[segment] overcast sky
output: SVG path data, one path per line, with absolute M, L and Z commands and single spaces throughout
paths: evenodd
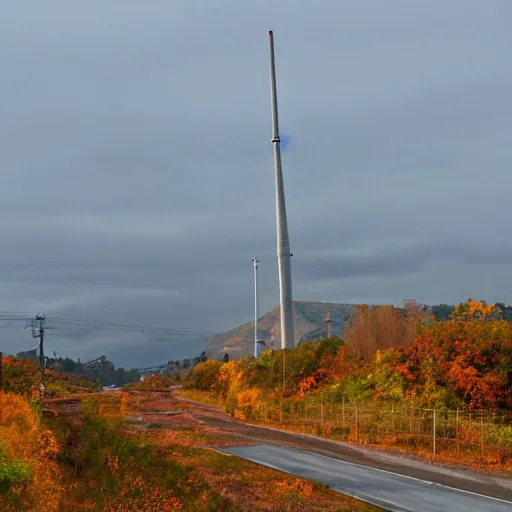
M 287 138 L 283 163 L 291 243 L 294 299 L 345 302 L 397 303 L 412 297 L 424 303 L 459 302 L 471 297 L 512 302 L 512 254 L 510 204 L 512 149 L 512 67 L 510 63 L 512 2 L 508 0 L 370 0 L 258 0 L 163 0 L 9 1 L 0 6 L 0 176 L 0 310 L 127 324 L 223 331 L 251 319 L 253 307 L 252 256 L 260 257 L 262 312 L 278 303 L 274 191 L 268 68 L 268 29 L 275 30 L 281 132 Z M 158 363 L 198 352 L 192 337 L 178 339 L 144 333 L 68 327 L 48 332 L 48 350 L 85 359 L 105 354 L 125 366 Z M 34 345 L 20 323 L 0 330 L 0 350 L 14 352 Z

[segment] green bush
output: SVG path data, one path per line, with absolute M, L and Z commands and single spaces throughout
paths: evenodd
M 11 485 L 16 482 L 28 481 L 31 480 L 33 473 L 32 467 L 28 464 L 10 459 L 5 449 L 0 446 L 0 493 L 4 494 L 8 492 Z
M 498 446 L 508 450 L 512 450 L 512 425 L 502 425 L 497 424 L 493 425 L 485 425 L 485 440 L 486 444 Z
M 218 380 L 220 370 L 222 363 L 216 360 L 207 360 L 207 361 L 200 363 L 191 370 L 185 382 L 185 388 L 191 388 L 206 391 L 214 391 Z
M 344 399 L 349 403 L 361 403 L 370 401 L 373 397 L 375 388 L 371 378 L 365 377 L 358 375 L 349 375 L 342 381 L 336 389 L 336 393 L 337 401 L 342 401 Z

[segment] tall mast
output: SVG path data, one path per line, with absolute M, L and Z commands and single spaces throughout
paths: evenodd
M 277 92 L 276 83 L 275 62 L 273 32 L 269 30 L 270 54 L 270 77 L 272 112 L 272 137 L 271 141 L 273 145 L 275 172 L 276 200 L 277 244 L 278 267 L 279 271 L 281 327 L 281 343 L 282 349 L 291 349 L 295 347 L 292 296 L 292 290 L 290 252 L 290 246 L 287 221 L 281 158 L 279 130 L 278 123 Z
M 254 356 L 256 360 L 258 357 L 258 328 L 259 308 L 258 285 L 258 263 L 261 261 L 255 257 L 253 258 L 254 276 Z

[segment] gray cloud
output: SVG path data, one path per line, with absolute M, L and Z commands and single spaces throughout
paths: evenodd
M 356 254 L 324 254 L 313 251 L 296 263 L 296 270 L 301 276 L 303 281 L 314 281 L 369 277 L 415 275 L 429 265 L 443 266 L 447 263 L 459 265 L 482 267 L 488 265 L 499 266 L 508 264 L 512 257 L 512 244 L 501 244 L 493 246 L 477 247 L 468 244 L 459 245 L 439 243 L 424 244 L 400 247 L 389 247 L 385 249 L 374 249 Z
M 274 306 L 278 300 L 275 248 L 275 210 L 270 128 L 266 31 L 272 28 L 276 33 L 281 129 L 290 139 L 283 160 L 293 258 L 294 292 L 296 299 L 350 302 L 399 302 L 409 296 L 425 302 L 460 301 L 472 296 L 512 302 L 505 276 L 510 273 L 511 250 L 506 237 L 511 227 L 509 212 L 512 72 L 508 63 L 510 1 L 457 0 L 441 5 L 400 0 L 365 2 L 262 1 L 250 6 L 234 0 L 186 2 L 90 1 L 81 5 L 54 0 L 4 5 L 0 22 L 0 61 L 2 65 L 0 136 L 0 309 L 169 328 L 184 327 L 223 331 L 252 317 L 252 255 L 261 257 L 262 309 Z M 49 349 L 86 359 L 104 352 L 128 367 L 196 354 L 201 340 L 150 337 L 110 330 L 67 328 L 48 335 Z M 15 351 L 33 343 L 21 327 L 11 326 L 0 331 L 0 350 Z

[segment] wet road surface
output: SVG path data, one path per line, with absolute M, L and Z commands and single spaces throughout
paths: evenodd
M 448 487 L 438 484 L 382 470 L 344 461 L 294 448 L 270 444 L 260 444 L 251 446 L 225 447 L 217 449 L 224 453 L 241 457 L 256 463 L 293 474 L 297 476 L 325 483 L 335 490 L 392 511 L 403 512 L 512 512 L 512 502 L 506 501 Z

